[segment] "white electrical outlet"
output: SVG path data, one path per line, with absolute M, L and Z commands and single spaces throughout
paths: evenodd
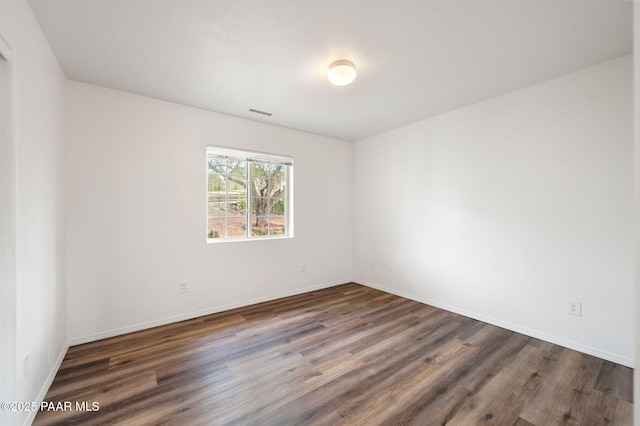
M 187 293 L 188 291 L 187 285 L 187 281 L 181 281 L 179 285 L 179 292 L 182 293 Z
M 374 264 L 374 260 L 370 260 L 369 263 L 369 265 L 370 269 L 374 269 L 375 265 Z
M 301 267 L 301 272 L 306 272 L 307 269 L 306 264 L 302 264 Z
M 582 312 L 582 303 L 579 301 L 571 300 L 567 300 L 567 313 L 571 315 L 580 316 L 581 316 Z

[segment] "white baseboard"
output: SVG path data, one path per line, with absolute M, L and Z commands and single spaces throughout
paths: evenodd
M 523 327 L 480 314 L 462 309 L 433 300 L 421 297 L 369 282 L 364 280 L 354 279 L 353 282 L 425 304 L 484 322 L 509 330 L 574 350 L 619 364 L 632 368 L 634 368 L 634 360 L 630 358 L 611 353 L 600 349 L 585 345 L 541 332 Z
M 43 402 L 46 395 L 63 361 L 69 347 L 69 345 L 63 345 L 42 387 L 37 396 L 35 401 L 39 406 Z M 38 412 L 39 411 L 29 411 L 27 416 L 23 424 L 24 426 L 28 426 L 32 424 Z
M 161 319 L 103 332 L 74 338 L 69 341 L 68 346 L 72 346 L 95 341 L 103 339 L 159 326 L 212 314 L 250 305 L 269 301 L 335 286 L 352 282 L 351 279 L 344 279 L 313 286 L 276 294 L 252 299 L 230 304 L 219 306 L 166 318 Z

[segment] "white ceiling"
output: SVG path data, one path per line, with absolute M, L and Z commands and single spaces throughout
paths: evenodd
M 451 110 L 630 53 L 632 49 L 632 1 L 553 0 L 154 0 L 29 0 L 67 78 L 337 138 L 355 140 Z M 352 86 L 332 87 L 326 80 L 327 65 L 337 58 L 355 61 L 359 74 Z M 250 112 L 249 107 L 273 113 L 270 118 Z

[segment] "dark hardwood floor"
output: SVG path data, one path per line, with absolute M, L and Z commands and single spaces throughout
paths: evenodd
M 445 425 L 632 425 L 632 369 L 623 366 L 360 285 L 349 284 L 228 311 L 70 348 L 45 400 L 52 403 L 72 403 L 71 410 L 41 411 L 35 419 L 35 425 L 55 424 L 196 425 L 225 424 L 248 425 L 360 425 L 389 424 Z

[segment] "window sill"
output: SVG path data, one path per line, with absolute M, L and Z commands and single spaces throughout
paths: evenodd
M 207 244 L 218 244 L 225 243 L 242 242 L 263 241 L 276 240 L 289 239 L 293 238 L 293 235 L 279 235 L 277 236 L 265 236 L 248 238 L 244 237 L 240 238 L 207 238 Z

